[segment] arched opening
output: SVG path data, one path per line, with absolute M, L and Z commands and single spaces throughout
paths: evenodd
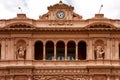
M 67 43 L 67 59 L 70 60 L 75 60 L 75 55 L 76 51 L 75 42 L 73 41 L 71 41 Z
M 56 50 L 56 54 L 57 60 L 64 60 L 65 58 L 65 45 L 63 41 L 58 41 L 60 42 L 57 42 Z
M 86 48 L 86 42 L 82 41 L 78 43 L 78 59 L 81 60 L 86 60 L 86 51 L 87 53 Z
M 37 41 L 35 44 L 34 51 L 35 54 L 34 55 L 35 60 L 43 60 L 43 43 L 41 41 Z
M 46 44 L 46 60 L 54 60 L 54 43 L 52 41 L 48 41 Z

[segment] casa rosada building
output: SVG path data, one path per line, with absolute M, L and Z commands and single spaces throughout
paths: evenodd
M 114 19 L 109 19 L 105 17 L 104 18 L 104 14 L 96 14 L 95 17 L 88 19 L 84 20 L 79 14 L 74 13 L 74 7 L 71 6 L 63 3 L 61 0 L 60 2 L 52 6 L 48 6 L 48 13 L 44 14 L 45 15 L 40 16 L 38 20 L 31 19 L 25 16 L 27 15 L 23 14 L 17 14 L 17 17 L 10 19 L 4 20 L 6 19 L 1 19 L 0 22 L 0 80 L 120 80 L 120 20 Z

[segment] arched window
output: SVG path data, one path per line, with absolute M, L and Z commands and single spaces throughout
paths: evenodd
M 82 41 L 78 43 L 78 59 L 81 60 L 85 60 L 86 58 L 86 51 L 87 53 L 86 48 L 86 42 Z
M 57 42 L 56 50 L 57 60 L 64 60 L 65 58 L 65 45 L 63 41 L 58 41 L 60 42 Z
M 54 60 L 54 43 L 52 41 L 48 41 L 46 44 L 46 60 Z
M 75 60 L 75 55 L 76 51 L 74 50 L 76 50 L 75 46 L 75 42 L 73 41 L 71 41 L 67 43 L 67 59 L 70 60 Z
M 34 49 L 34 54 L 35 52 L 34 56 L 35 60 L 43 60 L 43 43 L 41 41 L 37 41 L 35 44 Z

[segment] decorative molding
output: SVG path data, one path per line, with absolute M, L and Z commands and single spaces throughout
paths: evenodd
M 38 75 L 40 76 L 33 76 L 34 79 L 39 80 L 89 80 L 90 77 L 86 75 L 81 75 L 73 76 L 75 75 L 70 76 L 66 75 L 55 75 L 51 76 L 45 75 L 47 76 L 43 75 Z
M 94 74 L 110 74 L 111 72 L 111 70 L 109 69 L 91 69 L 90 68 L 89 73 Z
M 104 75 L 95 75 L 93 79 L 94 80 L 107 80 L 107 77 Z
M 8 74 L 8 71 L 6 70 L 0 70 L 0 75 L 4 75 Z
M 87 74 L 89 72 L 85 69 L 37 69 L 32 72 L 36 75 L 49 74 L 51 75 L 56 74 Z
M 120 75 L 120 70 L 116 69 L 117 70 L 112 70 L 112 73 L 115 74 Z
M 12 69 L 10 70 L 10 74 L 26 74 L 27 75 L 32 73 L 32 70 L 31 69 L 27 69 L 22 68 L 18 69 Z

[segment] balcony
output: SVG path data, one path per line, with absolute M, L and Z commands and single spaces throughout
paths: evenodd
M 62 61 L 64 60 L 60 61 L 55 61 L 51 60 L 53 61 L 43 60 L 1 60 L 0 63 L 1 68 L 3 66 L 31 66 L 46 67 L 58 67 L 56 66 L 61 67 L 79 67 L 94 66 L 120 66 L 120 60 L 66 60 Z

